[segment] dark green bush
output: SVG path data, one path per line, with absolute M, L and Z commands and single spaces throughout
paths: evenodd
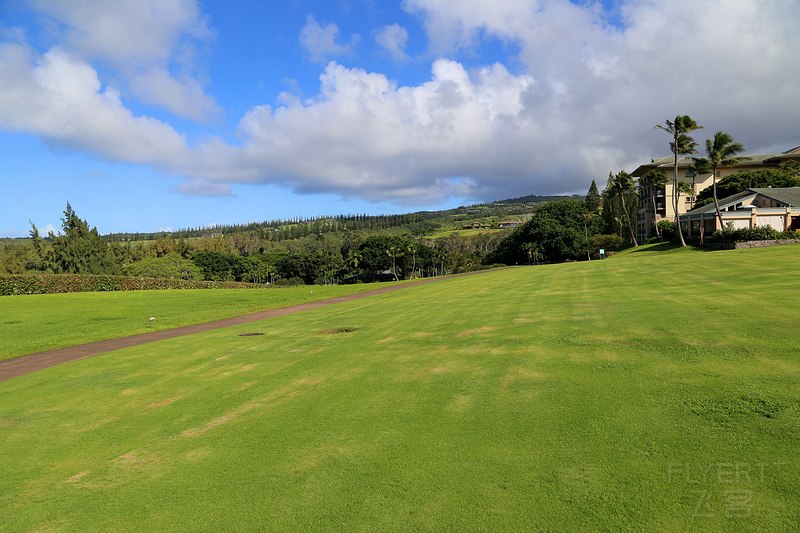
M 237 288 L 251 288 L 260 286 L 246 283 L 224 282 L 190 281 L 185 280 L 129 277 L 123 276 L 101 275 L 44 274 L 40 275 L 0 275 L 0 295 L 42 294 L 78 292 L 145 290 L 186 289 Z
M 769 226 L 762 227 L 735 229 L 728 227 L 720 231 L 715 232 L 709 240 L 713 242 L 744 242 L 749 241 L 772 240 L 796 239 L 800 236 L 793 231 L 785 232 L 779 232 L 773 229 Z

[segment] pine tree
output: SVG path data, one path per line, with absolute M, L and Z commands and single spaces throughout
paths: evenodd
M 588 212 L 593 213 L 597 211 L 602 205 L 603 201 L 601 196 L 598 191 L 595 180 L 593 180 L 587 193 L 585 201 L 586 208 Z

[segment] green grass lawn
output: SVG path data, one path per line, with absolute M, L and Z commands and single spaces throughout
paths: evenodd
M 35 352 L 223 319 L 378 288 L 378 284 L 358 284 L 352 285 L 303 287 L 264 289 L 213 289 L 103 292 L 8 296 L 0 297 L 0 360 Z M 151 326 L 149 317 L 156 317 Z
M 486 233 L 493 233 L 497 234 L 502 233 L 507 230 L 495 228 L 493 229 L 451 229 L 441 230 L 429 236 L 430 239 L 437 239 L 451 236 L 455 234 L 461 237 L 474 237 Z
M 0 383 L 0 530 L 5 531 L 616 531 L 796 531 L 800 520 L 800 374 L 797 264 L 800 245 L 755 250 L 712 252 L 639 248 L 608 260 L 513 269 L 448 280 L 303 313 L 112 352 Z

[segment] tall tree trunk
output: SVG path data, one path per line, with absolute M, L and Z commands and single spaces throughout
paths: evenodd
M 681 246 L 685 248 L 686 244 L 683 235 L 679 217 L 678 206 L 679 195 L 678 186 L 678 134 L 676 133 L 674 137 L 674 146 L 675 154 L 674 152 L 673 183 L 673 203 L 675 214 L 675 224 Z
M 621 204 L 626 217 L 627 223 L 634 246 L 637 247 L 638 243 L 636 239 L 632 228 L 631 221 L 626 208 L 624 200 L 624 194 L 620 193 Z
M 717 195 L 716 180 L 716 165 L 712 169 L 712 189 L 716 212 L 716 216 L 720 227 L 720 230 L 724 229 L 718 199 Z
M 588 223 L 586 219 L 584 221 L 585 232 L 586 244 L 586 248 L 587 258 L 590 262 L 591 260 L 589 246 L 588 227 Z
M 653 221 L 657 236 L 659 237 L 661 243 L 663 244 L 663 239 L 660 230 L 658 226 L 657 215 L 656 201 L 655 200 L 656 192 L 655 188 L 651 185 L 651 197 L 653 208 Z

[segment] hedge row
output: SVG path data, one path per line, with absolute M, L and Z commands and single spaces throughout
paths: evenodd
M 0 275 L 0 296 L 7 295 L 62 293 L 75 292 L 112 291 L 147 290 L 186 289 L 243 288 L 255 288 L 264 286 L 247 283 L 215 281 L 194 281 L 171 279 L 143 278 L 122 276 L 100 275 L 42 274 L 44 275 Z

